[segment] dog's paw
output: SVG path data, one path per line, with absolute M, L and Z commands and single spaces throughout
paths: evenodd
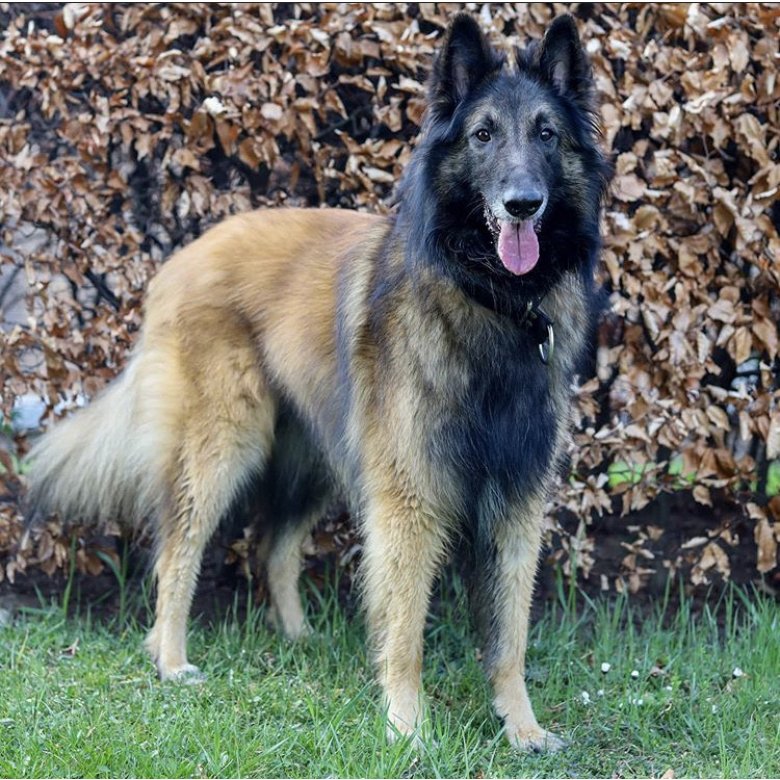
M 523 752 L 544 753 L 550 753 L 559 751 L 565 748 L 567 744 L 562 738 L 540 727 L 536 726 L 527 728 L 507 729 L 506 734 L 511 745 L 516 749 Z
M 170 682 L 187 685 L 198 685 L 204 683 L 207 679 L 205 674 L 196 666 L 191 664 L 186 664 L 182 666 L 174 669 L 158 670 L 159 679 L 163 682 Z
M 305 639 L 313 635 L 313 630 L 307 620 L 301 615 L 285 615 L 283 618 L 275 607 L 271 607 L 268 611 L 266 621 L 270 629 L 278 633 L 287 640 L 293 642 Z
M 407 743 L 418 753 L 426 749 L 430 749 L 434 744 L 430 714 L 418 699 L 413 702 L 409 702 L 407 708 L 396 708 L 395 712 L 387 714 L 386 729 L 387 740 L 389 744 L 402 743 Z
M 299 623 L 294 623 L 283 627 L 281 632 L 286 639 L 294 642 L 304 640 L 312 636 L 314 632 L 309 623 L 305 620 Z
M 408 742 L 415 751 L 420 752 L 425 748 L 426 743 L 421 734 L 419 728 L 408 729 L 406 726 L 400 727 L 394 723 L 388 722 L 386 733 L 387 740 L 389 744 L 394 744 Z

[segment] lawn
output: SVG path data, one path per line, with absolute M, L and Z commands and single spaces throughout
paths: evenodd
M 141 648 L 143 629 L 131 618 L 97 621 L 83 604 L 67 619 L 58 606 L 27 610 L 0 631 L 0 775 L 21 777 L 78 776 L 463 777 L 659 776 L 671 769 L 677 777 L 777 777 L 780 771 L 780 609 L 772 600 L 734 590 L 700 609 L 685 600 L 680 608 L 640 608 L 628 600 L 591 602 L 580 598 L 577 610 L 566 593 L 547 607 L 533 630 L 529 658 L 530 689 L 540 721 L 571 741 L 567 751 L 552 756 L 516 755 L 500 737 L 460 599 L 440 609 L 430 621 L 424 677 L 430 703 L 431 733 L 423 749 L 386 743 L 377 694 L 366 659 L 362 621 L 348 618 L 331 593 L 322 594 L 307 586 L 315 636 L 294 647 L 264 628 L 262 609 L 239 610 L 235 604 L 217 624 L 196 623 L 191 637 L 191 656 L 209 675 L 200 687 L 158 683 Z

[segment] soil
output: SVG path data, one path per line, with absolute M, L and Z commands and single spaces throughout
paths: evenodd
M 777 598 L 780 593 L 780 573 L 760 581 L 755 580 L 756 548 L 748 522 L 739 511 L 724 505 L 712 509 L 697 504 L 689 494 L 665 495 L 641 511 L 624 517 L 613 515 L 594 519 L 590 532 L 596 541 L 596 563 L 587 577 L 579 577 L 579 597 L 616 597 L 615 581 L 626 574 L 620 563 L 628 551 L 625 547 L 636 541 L 636 529 L 652 525 L 665 529 L 660 538 L 645 547 L 655 557 L 642 563 L 655 571 L 644 580 L 644 587 L 630 596 L 634 607 L 650 609 L 669 591 L 674 602 L 684 593 L 699 607 L 722 594 L 726 583 L 717 573 L 708 572 L 708 582 L 695 586 L 690 583 L 690 568 L 683 564 L 677 573 L 682 584 L 669 588 L 669 569 L 661 562 L 685 559 L 681 544 L 697 536 L 704 537 L 715 527 L 728 527 L 735 543 L 729 556 L 733 566 L 730 581 L 743 586 L 753 586 Z M 229 563 L 232 540 L 239 538 L 242 519 L 236 516 L 222 528 L 206 553 L 193 608 L 193 616 L 210 625 L 235 608 L 241 617 L 250 598 L 261 604 L 266 597 L 261 575 L 250 582 L 242 572 L 240 562 Z M 315 531 L 313 538 L 314 554 L 306 555 L 305 572 L 316 588 L 324 588 L 327 581 L 337 583 L 341 605 L 350 617 L 358 613 L 358 597 L 352 583 L 359 556 L 359 542 L 345 513 L 329 521 L 327 530 Z M 51 603 L 61 603 L 69 580 L 63 573 L 49 576 L 34 568 L 27 574 L 18 577 L 15 583 L 0 582 L 0 611 L 16 612 L 19 608 L 34 608 Z M 120 590 L 116 577 L 108 569 L 96 576 L 74 573 L 69 604 L 81 614 L 88 611 L 94 619 L 109 620 L 118 614 Z M 142 588 L 150 582 L 150 547 L 117 539 L 117 553 L 127 555 L 127 591 L 131 611 L 142 623 L 147 621 Z M 560 567 L 551 562 L 557 548 L 548 549 L 538 575 L 534 610 L 538 614 L 545 602 L 559 597 Z M 576 518 L 561 518 L 565 530 L 570 530 Z M 605 593 L 602 587 L 604 576 L 611 586 Z

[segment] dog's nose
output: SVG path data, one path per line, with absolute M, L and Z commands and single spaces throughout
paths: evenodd
M 543 197 L 537 193 L 533 192 L 519 194 L 504 201 L 504 206 L 509 214 L 516 218 L 527 219 L 536 214 L 543 202 Z

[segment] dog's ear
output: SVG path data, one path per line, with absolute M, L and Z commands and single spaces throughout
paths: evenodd
M 538 67 L 542 76 L 558 93 L 572 98 L 580 107 L 589 112 L 593 110 L 593 85 L 591 71 L 587 56 L 582 46 L 574 19 L 571 15 L 566 14 L 556 18 L 549 27 L 538 50 Z
M 441 116 L 449 116 L 458 105 L 482 80 L 502 67 L 505 57 L 491 47 L 475 20 L 469 14 L 459 13 L 454 18 L 445 36 L 444 41 L 434 65 L 430 89 L 431 104 L 434 111 Z

